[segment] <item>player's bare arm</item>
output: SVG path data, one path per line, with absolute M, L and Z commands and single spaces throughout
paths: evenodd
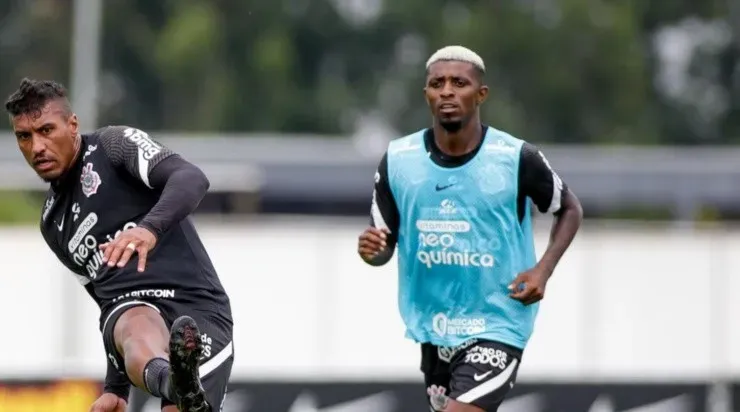
M 581 225 L 583 214 L 581 203 L 571 189 L 564 193 L 563 200 L 562 209 L 555 213 L 548 246 L 538 264 L 547 275 L 551 276 L 555 268 L 566 251 L 569 247 Z
M 387 154 L 381 160 L 375 175 L 375 179 L 371 209 L 370 226 L 361 233 L 358 239 L 358 253 L 365 262 L 373 266 L 380 266 L 385 264 L 392 258 L 396 246 L 399 223 L 399 213 L 390 188 L 387 177 Z
M 535 147 L 527 144 L 523 148 L 520 177 L 523 181 L 521 185 L 525 195 L 533 200 L 539 211 L 543 213 L 550 213 L 554 216 L 548 245 L 542 257 L 534 268 L 520 274 L 510 286 L 511 297 L 527 305 L 540 301 L 544 298 L 546 286 L 558 263 L 572 242 L 582 222 L 583 212 L 580 202 L 570 188 L 566 186 L 558 175 L 552 168 L 542 152 Z

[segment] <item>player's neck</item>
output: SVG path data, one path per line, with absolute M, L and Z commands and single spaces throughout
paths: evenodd
M 449 132 L 436 122 L 433 127 L 435 144 L 442 153 L 451 156 L 461 156 L 471 152 L 478 146 L 483 136 L 481 124 L 477 117 L 472 119 L 459 130 L 455 132 Z
M 71 167 L 73 167 L 76 163 L 81 155 L 82 151 L 82 138 L 80 134 L 78 134 L 75 139 L 75 154 L 71 163 Z

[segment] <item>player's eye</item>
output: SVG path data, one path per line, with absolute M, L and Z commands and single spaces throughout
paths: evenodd
M 444 83 L 442 80 L 438 79 L 434 79 L 429 82 L 429 87 L 434 88 L 441 88 Z

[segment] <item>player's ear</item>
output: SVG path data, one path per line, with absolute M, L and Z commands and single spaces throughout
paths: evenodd
M 77 135 L 79 131 L 79 123 L 78 118 L 75 113 L 73 113 L 69 116 L 68 121 L 68 125 L 71 132 L 75 135 Z
M 489 90 L 488 86 L 482 84 L 479 88 L 477 96 L 477 103 L 478 105 L 482 105 L 487 99 L 488 98 Z
M 431 107 L 431 101 L 427 92 L 427 88 L 426 85 L 423 89 L 423 92 L 425 100 L 427 103 L 427 105 Z

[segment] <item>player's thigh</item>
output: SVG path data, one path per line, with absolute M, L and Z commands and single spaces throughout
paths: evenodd
M 135 300 L 131 300 L 109 305 L 104 311 L 103 317 L 102 334 L 104 346 L 108 360 L 119 372 L 125 373 L 124 353 L 121 349 L 123 336 L 131 334 L 141 334 L 142 340 L 151 340 L 150 344 L 159 352 L 166 353 L 168 335 L 164 320 L 161 316 L 161 310 L 151 303 Z M 139 315 L 143 315 L 141 322 L 133 319 Z M 146 324 L 147 328 L 142 328 L 141 324 Z M 147 313 L 142 313 L 145 309 Z
M 450 384 L 450 397 L 459 403 L 471 405 L 488 412 L 496 412 L 509 392 L 514 385 L 519 367 L 521 353 L 513 348 L 493 342 L 487 342 L 483 341 L 467 349 L 453 360 L 451 367 L 452 373 Z M 468 410 L 460 405 L 454 405 L 451 410 L 461 412 Z

